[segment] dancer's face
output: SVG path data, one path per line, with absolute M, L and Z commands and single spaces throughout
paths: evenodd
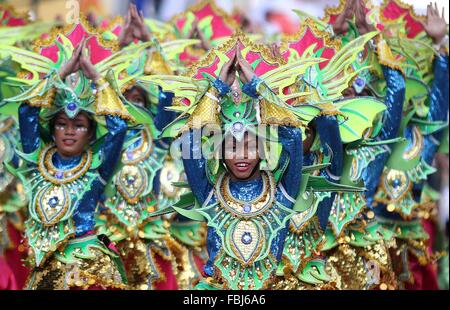
M 81 155 L 84 149 L 89 143 L 93 135 L 94 131 L 86 113 L 82 112 L 77 115 L 74 119 L 70 119 L 63 111 L 55 117 L 54 124 L 54 137 L 58 152 L 62 157 L 68 158 Z
M 144 108 L 146 107 L 146 98 L 144 90 L 140 88 L 136 87 L 132 87 L 124 93 L 124 97 L 129 101 L 138 106 Z
M 225 139 L 224 148 L 224 160 L 226 165 L 232 176 L 232 179 L 239 180 L 245 180 L 252 179 L 259 176 L 259 168 L 260 158 L 257 146 L 257 139 L 254 135 L 247 132 L 242 142 L 239 142 L 235 139 L 229 137 Z

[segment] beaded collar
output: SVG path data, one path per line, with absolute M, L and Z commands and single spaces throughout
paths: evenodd
M 92 162 L 92 152 L 90 149 L 83 152 L 81 159 L 79 164 L 72 168 L 66 170 L 62 170 L 56 167 L 55 166 L 52 161 L 53 156 L 57 151 L 56 145 L 48 145 L 42 149 L 39 155 L 38 165 L 38 169 L 41 175 L 48 181 L 54 184 L 60 185 L 69 183 L 75 180 L 80 178 L 88 171 L 91 166 Z
M 250 218 L 258 216 L 264 213 L 273 205 L 275 197 L 275 179 L 271 173 L 263 171 L 262 175 L 263 187 L 260 195 L 251 201 L 245 201 L 234 198 L 229 188 L 230 178 L 228 174 L 224 173 L 220 176 L 216 185 L 216 190 L 217 198 L 221 206 L 229 213 L 236 217 L 243 218 Z

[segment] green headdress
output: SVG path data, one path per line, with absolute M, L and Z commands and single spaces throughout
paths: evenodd
M 17 110 L 17 103 L 27 102 L 31 105 L 41 107 L 41 118 L 46 121 L 62 110 L 70 117 L 75 117 L 81 110 L 97 116 L 106 115 L 115 115 L 128 119 L 133 119 L 135 112 L 134 107 L 124 106 L 119 98 L 123 89 L 133 80 L 134 76 L 129 76 L 126 71 L 132 59 L 137 57 L 151 43 L 141 44 L 119 51 L 116 42 L 104 42 L 97 30 L 92 28 L 82 16 L 76 24 L 69 25 L 62 30 L 54 29 L 46 40 L 38 40 L 34 42 L 34 51 L 28 51 L 12 46 L 0 45 L 0 57 L 9 57 L 16 63 L 20 64 L 22 71 L 15 77 L 8 77 L 7 80 L 10 85 L 18 87 L 22 90 L 21 94 L 4 100 L 0 108 L 0 112 L 7 114 Z M 88 79 L 80 72 L 69 76 L 65 81 L 61 81 L 58 74 L 58 69 L 71 58 L 73 52 L 83 38 L 87 38 L 86 45 L 90 51 L 89 58 L 102 77 L 97 88 L 93 88 L 93 82 Z M 102 126 L 99 126 L 99 134 L 103 133 Z
M 379 19 L 383 26 L 383 34 L 386 41 L 395 55 L 403 60 L 400 65 L 405 75 L 406 87 L 406 95 L 404 109 L 406 111 L 413 107 L 419 117 L 424 117 L 428 114 L 428 109 L 426 105 L 426 100 L 429 94 L 429 86 L 433 78 L 432 62 L 436 54 L 432 46 L 432 40 L 426 33 L 422 24 L 425 20 L 425 16 L 419 16 L 414 13 L 413 7 L 396 0 L 385 0 L 379 10 Z
M 372 32 L 352 39 L 348 38 L 347 43 L 341 46 L 341 41 L 336 39 L 322 22 L 309 17 L 304 19 L 303 23 L 297 33 L 283 38 L 280 50 L 282 56 L 288 63 L 310 58 L 321 57 L 324 61 L 310 66 L 306 72 L 290 91 L 302 91 L 306 94 L 293 103 L 294 107 L 305 103 L 320 108 L 322 115 L 335 115 L 339 123 L 340 133 L 343 143 L 349 143 L 361 139 L 367 128 L 372 127 L 373 121 L 385 108 L 384 103 L 373 97 L 357 97 L 349 99 L 343 99 L 343 92 L 352 84 L 357 84 L 362 89 L 372 77 L 370 73 L 372 69 L 370 58 L 361 56 L 368 42 L 376 36 L 378 32 Z
M 283 59 L 273 57 L 267 48 L 255 44 L 243 34 L 238 32 L 234 35 L 223 45 L 210 51 L 202 61 L 194 64 L 184 76 L 161 75 L 141 77 L 139 83 L 151 85 L 155 84 L 161 86 L 164 91 L 169 91 L 175 94 L 174 104 L 171 110 L 179 112 L 180 116 L 165 130 L 165 136 L 176 136 L 187 129 L 207 125 L 215 125 L 228 132 L 236 132 L 243 128 L 258 124 L 275 125 L 287 125 L 300 126 L 305 125 L 316 116 L 320 109 L 305 105 L 294 107 L 286 103 L 287 100 L 303 96 L 306 94 L 300 91 L 287 94 L 283 91 L 295 83 L 299 76 L 303 76 L 309 67 L 320 62 L 322 58 L 313 58 L 303 59 L 286 65 Z M 260 97 L 256 100 L 243 94 L 239 103 L 234 103 L 232 95 L 227 95 L 219 101 L 217 92 L 212 86 L 211 81 L 217 78 L 223 65 L 234 56 L 236 44 L 239 44 L 242 55 L 251 65 L 256 75 L 263 81 L 256 85 Z M 194 120 L 200 120 L 197 125 Z

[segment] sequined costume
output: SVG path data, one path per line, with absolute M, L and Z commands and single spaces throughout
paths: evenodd
M 173 186 L 171 182 L 181 181 L 182 172 L 167 153 L 172 139 L 159 138 L 161 132 L 175 117 L 174 113 L 166 110 L 172 103 L 173 94 L 164 91 L 154 85 L 144 85 L 137 83 L 127 85 L 127 91 L 137 87 L 145 93 L 146 107 L 134 107 L 140 114 L 139 122 L 143 124 L 128 131 L 126 147 L 122 155 L 121 165 L 108 188 L 105 202 L 98 220 L 98 231 L 106 234 L 117 243 L 127 271 L 129 289 L 166 289 L 189 288 L 190 282 L 195 281 L 194 275 L 184 279 L 184 269 L 190 269 L 190 261 L 186 254 L 190 251 L 175 238 L 171 236 L 170 218 L 150 217 L 150 213 L 173 204 L 179 196 L 179 189 Z M 174 40 L 159 34 L 160 29 L 153 33 L 153 38 L 147 43 L 147 47 L 126 70 L 130 76 L 144 76 L 158 74 L 172 74 L 173 70 L 183 69 L 173 64 L 179 62 L 180 55 L 188 45 L 194 44 L 197 40 Z M 110 25 L 117 34 L 123 29 L 122 23 Z M 112 41 L 118 40 L 114 33 L 104 33 L 104 37 Z M 149 20 L 149 28 L 153 26 L 155 21 Z M 189 240 L 186 235 L 182 241 Z M 130 47 L 124 47 L 123 52 Z M 130 101 L 130 105 L 137 104 Z
M 24 208 L 27 204 L 27 198 L 24 191 L 23 184 L 10 173 L 6 167 L 9 164 L 14 165 L 19 163 L 19 158 L 15 155 L 14 148 L 18 141 L 18 130 L 13 118 L 8 117 L 0 121 L 0 216 L 0 260 L 2 260 L 2 267 L 0 271 L 2 279 L 2 289 L 21 289 L 24 285 L 28 273 L 28 269 L 24 267 L 22 262 L 26 257 L 25 245 L 21 243 L 21 235 L 24 230 Z
M 0 280 L 4 284 L 8 281 L 8 286 L 0 285 L 1 289 L 22 289 L 29 271 L 22 262 L 26 257 L 26 245 L 23 241 L 22 235 L 24 230 L 25 208 L 27 202 L 23 184 L 7 171 L 6 165 L 17 167 L 21 161 L 14 151 L 14 146 L 20 142 L 16 116 L 5 116 L 0 112 L 0 212 L 0 260 L 3 260 L 0 270 L 1 277 L 10 279 L 6 281 Z M 20 46 L 28 49 L 33 39 L 49 29 L 50 25 L 36 21 L 32 22 L 26 14 L 19 13 L 11 6 L 1 4 L 0 9 L 0 45 Z M 18 89 L 8 83 L 8 79 L 14 77 L 20 70 L 19 64 L 13 61 L 11 57 L 0 57 L 0 100 L 17 95 Z
M 87 37 L 89 32 L 92 40 L 99 40 L 95 30 L 89 29 L 82 19 L 79 23 L 71 25 L 68 32 L 55 32 L 58 40 L 65 40 L 65 47 L 55 45 L 52 37 L 38 47 L 47 57 L 35 54 L 17 60 L 23 63 L 29 63 L 32 75 L 26 75 L 18 80 L 28 84 L 19 95 L 4 100 L 3 108 L 22 103 L 18 109 L 22 149 L 15 151 L 26 163 L 18 168 L 9 167 L 10 171 L 23 182 L 29 201 L 28 210 L 29 214 L 26 223 L 26 236 L 30 249 L 29 264 L 34 267 L 25 287 L 29 289 L 112 288 L 125 288 L 126 279 L 119 256 L 114 246 L 106 236 L 95 234 L 95 213 L 106 184 L 114 171 L 114 167 L 119 159 L 128 126 L 126 120 L 134 119 L 119 97 L 118 87 L 125 82 L 111 74 L 116 67 L 108 63 L 108 60 L 120 65 L 126 64 L 129 60 L 116 61 L 113 49 L 97 44 L 97 50 L 89 55 L 101 77 L 94 84 L 79 73 L 76 80 L 73 75 L 63 82 L 51 65 L 53 56 L 60 60 L 59 64 L 64 63 L 82 39 L 73 35 L 70 30 L 75 28 Z M 96 118 L 97 142 L 88 147 L 78 156 L 68 158 L 61 156 L 50 137 L 52 129 L 48 122 L 60 112 L 72 119 L 82 111 Z M 3 53 L 23 53 L 19 48 L 6 46 L 0 46 Z M 103 69 L 97 64 L 102 56 L 107 68 Z M 33 66 L 36 59 L 40 59 L 39 69 Z M 65 49 L 65 53 L 58 52 L 60 48 Z M 47 122 L 39 122 L 41 118 Z
M 384 101 L 386 108 L 381 119 L 383 126 L 379 133 L 375 135 L 372 130 L 372 138 L 358 145 L 347 146 L 343 160 L 344 172 L 341 178 L 341 184 L 354 185 L 363 182 L 367 190 L 363 195 L 340 195 L 335 201 L 330 219 L 330 226 L 327 232 L 327 244 L 322 248 L 332 267 L 339 276 L 339 286 L 344 289 L 376 289 L 385 285 L 392 289 L 397 287 L 395 275 L 393 271 L 388 248 L 392 245 L 392 234 L 386 230 L 375 220 L 373 210 L 365 208 L 370 200 L 370 189 L 371 183 L 366 179 L 367 174 L 372 177 L 377 173 L 373 166 L 386 152 L 386 146 L 382 142 L 391 140 L 396 137 L 402 112 L 404 93 L 404 79 L 400 71 L 387 67 L 382 67 L 386 81 L 387 95 Z
M 92 285 L 91 281 L 102 286 L 108 286 L 108 281 L 119 288 L 122 284 L 122 279 L 115 266 L 111 263 L 111 259 L 117 258 L 117 254 L 108 249 L 108 244 L 103 244 L 92 231 L 94 230 L 94 214 L 106 182 L 111 176 L 112 170 L 119 156 L 127 127 L 126 123 L 120 118 L 115 116 L 106 116 L 106 123 L 108 132 L 101 150 L 101 158 L 93 158 L 92 150 L 87 150 L 80 156 L 68 159 L 61 157 L 53 144 L 41 146 L 38 120 L 40 108 L 22 104 L 19 110 L 21 137 L 24 154 L 39 153 L 37 161 L 29 160 L 30 169 L 27 173 L 29 180 L 27 187 L 34 190 L 29 210 L 31 217 L 26 224 L 26 234 L 34 255 L 33 260 L 36 267 L 29 280 L 28 288 L 36 289 Z M 51 270 L 54 264 L 59 265 L 84 264 L 76 254 L 89 249 L 83 256 L 91 258 L 92 263 L 87 262 L 90 269 L 96 262 L 93 258 L 99 257 L 97 264 L 104 265 L 104 273 L 113 272 L 103 279 L 95 273 L 87 273 L 80 279 L 63 283 L 48 282 L 45 275 L 48 266 Z M 68 244 L 63 251 L 54 251 L 64 244 Z M 79 267 L 82 273 L 87 266 Z M 78 285 L 78 281 L 83 281 L 83 285 Z
M 286 165 L 287 157 L 291 160 L 283 178 L 278 183 L 269 172 L 255 181 L 240 181 L 234 182 L 225 175 L 219 177 L 218 185 L 214 187 L 207 179 L 205 166 L 206 160 L 184 159 L 184 165 L 191 190 L 214 224 L 209 223 L 207 242 L 209 257 L 204 269 L 207 276 L 212 277 L 219 275 L 224 279 L 225 288 L 253 289 L 266 287 L 280 259 L 283 247 L 288 211 L 292 206 L 299 187 L 300 177 L 296 172 L 301 170 L 302 157 L 301 148 L 301 134 L 298 129 L 286 127 L 282 128 L 280 137 L 284 152 L 280 161 L 280 166 Z M 238 216 L 239 209 L 225 208 L 236 202 L 244 204 L 244 211 L 251 215 L 252 211 L 247 209 L 254 205 L 264 197 L 266 203 L 259 207 L 253 212 L 272 207 L 280 223 L 272 228 L 272 232 L 276 236 L 258 236 L 259 227 L 254 224 L 246 231 L 246 225 L 252 217 L 246 216 L 246 221 L 232 221 L 231 215 Z M 223 214 L 218 218 L 228 217 L 229 225 L 235 227 L 234 233 L 243 235 L 241 242 L 236 244 L 235 252 L 238 256 L 238 260 L 233 259 L 224 249 L 224 228 L 213 220 L 216 213 Z M 251 263 L 260 253 L 262 247 L 271 249 L 265 259 L 253 264 L 252 269 L 239 268 L 240 262 Z M 254 272 L 258 278 L 250 278 L 246 284 L 246 272 Z M 254 251 L 251 255 L 247 254 L 246 246 Z M 198 145 L 192 146 L 193 152 L 199 151 Z M 266 243 L 268 238 L 273 238 L 272 243 Z M 267 193 L 271 196 L 266 198 Z
M 209 258 L 204 271 L 209 277 L 200 283 L 196 288 L 244 288 L 259 289 L 265 287 L 276 287 L 277 282 L 289 276 L 289 268 L 285 269 L 280 265 L 282 259 L 291 268 L 294 257 L 288 254 L 294 241 L 287 247 L 283 244 L 287 235 L 294 235 L 293 240 L 300 240 L 304 236 L 307 243 L 315 237 L 319 243 L 323 240 L 323 232 L 320 227 L 320 222 L 327 224 L 329 211 L 325 205 L 319 212 L 318 205 L 327 195 L 326 191 L 361 191 L 362 189 L 350 186 L 342 186 L 312 175 L 312 171 L 320 169 L 313 166 L 302 172 L 302 187 L 285 184 L 282 180 L 300 180 L 291 176 L 293 171 L 302 171 L 301 164 L 296 158 L 301 158 L 301 138 L 292 141 L 288 140 L 290 145 L 298 144 L 295 149 L 297 170 L 291 170 L 293 155 L 286 156 L 290 148 L 285 145 L 288 132 L 295 129 L 286 129 L 298 122 L 290 110 L 279 110 L 278 102 L 279 98 L 294 99 L 298 97 L 302 102 L 315 103 L 324 94 L 316 90 L 320 87 L 327 88 L 328 84 L 316 85 L 312 72 L 304 69 L 316 66 L 315 55 L 310 55 L 309 63 L 296 73 L 308 72 L 302 76 L 301 85 L 314 86 L 315 92 L 307 93 L 302 97 L 293 93 L 277 94 L 277 98 L 270 90 L 270 78 L 266 83 L 256 78 L 241 87 L 244 92 L 250 98 L 260 98 L 260 117 L 257 111 L 252 111 L 250 103 L 242 99 L 240 105 L 234 104 L 226 95 L 229 91 L 229 87 L 217 78 L 212 82 L 213 88 L 209 87 L 200 80 L 197 89 L 203 86 L 207 95 L 198 99 L 196 108 L 182 128 L 190 133 L 181 135 L 182 144 L 190 145 L 190 156 L 197 154 L 202 145 L 195 141 L 197 125 L 218 124 L 222 119 L 225 133 L 233 134 L 238 139 L 242 139 L 242 127 L 246 128 L 252 120 L 266 124 L 281 124 L 279 131 L 280 144 L 283 145 L 279 160 L 272 167 L 269 159 L 267 164 L 273 168 L 266 172 L 262 169 L 262 179 L 249 181 L 232 181 L 220 165 L 205 159 L 183 159 L 189 183 L 198 204 L 192 209 L 186 208 L 189 204 L 188 195 L 172 208 L 184 216 L 205 220 L 208 224 L 208 239 L 207 246 Z M 263 225 L 266 238 L 270 238 L 270 243 L 260 246 L 269 254 L 261 261 L 256 239 L 259 227 L 243 223 L 247 212 L 250 216 L 255 212 L 252 222 L 257 223 L 261 220 L 271 223 L 270 231 Z M 328 105 L 297 105 L 291 110 L 303 115 L 302 109 L 309 109 L 308 118 L 313 119 L 322 109 L 324 114 L 332 111 Z M 311 281 L 316 265 L 300 260 L 302 267 L 297 275 L 304 280 Z M 163 88 L 174 89 L 167 77 L 153 77 Z M 272 208 L 278 208 L 273 212 L 257 214 L 253 208 L 264 210 L 271 199 L 275 200 Z M 357 139 L 359 135 L 343 128 L 346 139 Z M 336 156 L 331 171 L 338 171 L 341 158 Z M 340 84 L 334 83 L 337 92 L 345 89 L 345 77 Z M 293 87 L 288 81 L 278 77 L 279 87 L 286 86 Z M 191 73 L 199 77 L 204 67 L 199 66 Z M 338 111 L 341 106 L 359 103 L 355 100 L 336 105 Z M 357 130 L 361 133 L 370 125 L 370 121 L 365 123 Z M 176 78 L 178 83 L 185 83 L 187 88 L 192 81 Z M 290 67 L 297 67 L 301 61 L 293 58 Z M 217 105 L 216 100 L 221 106 L 221 110 L 211 109 L 207 105 Z M 277 73 L 282 74 L 294 71 L 283 71 L 284 66 L 279 66 Z M 362 46 L 370 36 L 366 36 L 357 42 Z M 345 110 L 350 117 L 359 117 L 349 109 Z M 309 269 L 304 275 L 299 274 L 307 264 Z M 180 92 L 179 96 L 191 101 L 192 99 Z M 310 253 L 311 245 L 305 245 L 304 250 Z M 195 123 L 195 115 L 200 117 L 201 123 Z M 241 42 L 249 43 L 245 37 Z M 291 227 L 297 227 L 295 234 Z M 295 246 L 303 247 L 299 242 Z M 285 166 L 288 157 L 289 165 Z M 230 215 L 238 217 L 234 220 Z M 298 269 L 297 263 L 294 272 Z M 291 134 L 291 139 L 296 136 Z
M 171 270 L 176 269 L 175 256 L 171 249 L 182 251 L 176 241 L 170 238 L 168 221 L 161 218 L 151 218 L 148 214 L 157 210 L 158 205 L 160 183 L 159 179 L 167 152 L 167 146 L 157 139 L 160 130 L 164 128 L 173 118 L 163 109 L 171 104 L 172 94 L 161 92 L 159 96 L 158 113 L 155 118 L 155 124 L 145 125 L 143 129 L 136 130 L 129 130 L 127 136 L 128 145 L 121 155 L 121 167 L 114 177 L 111 192 L 115 193 L 105 201 L 104 205 L 109 210 L 100 218 L 107 220 L 106 227 L 99 226 L 99 231 L 107 234 L 117 245 L 125 264 L 128 273 L 129 287 L 133 289 L 154 289 L 157 282 L 167 282 L 167 288 L 176 289 L 173 273 L 165 273 L 159 265 L 164 264 Z

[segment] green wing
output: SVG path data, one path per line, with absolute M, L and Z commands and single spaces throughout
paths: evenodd
M 300 20 L 300 23 L 302 23 L 306 21 L 308 19 L 312 20 L 317 28 L 321 31 L 323 31 L 332 32 L 332 28 L 331 25 L 320 20 L 316 17 L 307 13 L 297 9 L 296 9 L 291 10 L 295 13 L 296 13 Z
M 160 43 L 162 49 L 166 58 L 169 60 L 174 60 L 182 53 L 183 53 L 186 47 L 200 43 L 200 40 L 196 39 L 182 39 L 178 40 L 174 40 L 166 42 Z
M 157 85 L 161 87 L 165 92 L 173 92 L 175 97 L 187 99 L 190 103 L 190 106 L 196 103 L 201 97 L 205 93 L 209 86 L 209 82 L 206 80 L 197 80 L 189 77 L 170 75 L 154 75 L 150 76 L 142 76 L 137 79 L 139 83 L 145 86 L 149 87 L 153 85 Z
M 377 114 L 385 110 L 386 108 L 385 104 L 379 100 L 372 97 L 356 97 L 358 98 L 347 99 L 336 102 L 334 105 L 339 113 L 338 114 L 339 127 L 342 141 L 344 144 L 352 142 L 360 139 L 367 128 L 372 127 L 373 122 Z
M 48 58 L 40 55 L 40 54 L 12 46 L 4 45 L 0 45 L 0 57 L 2 58 L 11 57 L 12 61 L 13 61 L 21 65 L 22 69 L 30 72 L 32 75 L 31 79 L 24 79 L 12 77 L 8 78 L 8 80 L 18 82 L 25 85 L 33 85 L 39 81 L 40 74 L 45 75 L 49 73 L 52 70 L 54 63 Z
M 35 22 L 28 25 L 16 27 L 4 27 L 0 28 L 0 45 L 14 45 L 19 42 L 24 41 L 29 41 L 33 40 L 43 33 L 45 33 L 49 31 L 53 25 L 50 23 L 39 22 Z
M 349 70 L 354 62 L 358 59 L 360 53 L 364 50 L 366 43 L 378 34 L 378 32 L 370 32 L 350 42 L 346 45 L 338 52 L 334 56 L 324 68 L 314 75 L 317 79 L 316 83 L 309 81 L 307 82 L 313 85 L 317 84 L 318 94 L 321 101 L 326 102 L 338 100 L 342 97 L 342 92 L 346 89 L 353 78 L 358 75 L 359 72 L 368 68 L 362 68 L 356 71 L 350 72 Z
M 304 75 L 308 68 L 317 64 L 324 61 L 326 59 L 318 58 L 305 58 L 287 64 L 279 67 L 264 74 L 260 78 L 266 83 L 269 88 L 274 90 L 278 89 L 278 95 L 282 100 L 286 100 L 292 98 L 306 95 L 306 93 L 298 93 L 294 95 L 292 94 L 289 96 L 283 94 L 283 90 L 287 87 L 293 85 L 297 80 L 300 76 Z

